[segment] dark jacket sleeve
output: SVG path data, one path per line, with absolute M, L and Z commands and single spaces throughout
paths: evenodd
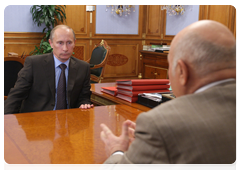
M 80 95 L 79 93 L 78 102 L 78 107 L 82 104 L 91 104 L 91 99 L 90 101 L 91 94 L 92 92 L 90 91 L 91 87 L 90 82 L 90 66 L 88 65 L 87 64 L 85 77 L 83 84 L 83 85 Z
M 18 77 L 14 87 L 12 88 L 11 89 L 7 98 L 4 102 L 4 114 L 7 114 L 18 113 L 20 109 L 22 102 L 25 98 L 27 98 L 29 92 L 32 85 L 32 70 L 31 57 L 27 57 L 25 61 L 24 67 L 22 68 L 18 74 Z
M 70 64 L 70 66 L 68 78 L 68 87 L 69 91 L 68 92 L 68 96 L 71 97 L 67 100 L 70 102 L 70 107 L 68 108 L 77 108 L 82 104 L 91 104 L 91 99 L 90 101 L 91 94 L 91 90 L 90 92 L 91 87 L 90 82 L 90 68 L 89 64 L 84 61 L 76 59 L 77 58 L 72 58 L 72 60 Z

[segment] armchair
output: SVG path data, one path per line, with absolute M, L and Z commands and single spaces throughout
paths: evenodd
M 91 81 L 91 83 L 101 83 L 102 78 L 103 79 L 105 64 L 106 66 L 108 56 L 109 54 L 110 49 L 111 49 L 108 45 L 106 41 L 102 40 L 99 44 L 95 46 L 92 52 L 91 57 L 90 59 L 85 62 L 88 62 L 90 65 L 91 73 L 90 77 Z
M 23 68 L 24 64 L 24 60 L 22 58 L 16 57 L 4 57 L 4 100 L 6 99 L 11 88 L 14 87 L 16 81 L 18 76 L 18 72 Z

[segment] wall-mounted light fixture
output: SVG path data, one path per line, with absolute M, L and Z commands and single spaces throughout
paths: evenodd
M 179 15 L 183 15 L 186 11 L 186 5 L 163 5 L 161 8 L 161 10 L 166 10 L 166 13 L 170 14 L 168 15 L 170 16 L 177 15 L 181 14 Z M 189 5 L 191 11 L 192 7 L 190 4 L 190 7 Z
M 133 13 L 134 11 L 135 13 L 135 6 L 133 5 L 106 5 L 106 12 L 107 12 L 109 7 L 111 6 L 111 12 L 113 15 L 118 14 L 116 15 L 123 16 L 121 15 L 127 16 L 131 14 L 131 8 Z

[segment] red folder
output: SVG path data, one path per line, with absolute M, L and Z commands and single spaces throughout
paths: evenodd
M 141 85 L 137 86 L 131 86 L 121 85 L 117 85 L 117 89 L 122 89 L 130 91 L 141 91 L 146 90 L 144 91 L 149 90 L 156 90 L 167 89 L 171 86 L 169 85 L 149 85 L 139 86 Z
M 103 89 L 101 91 L 105 93 L 109 94 L 113 96 L 116 96 L 117 94 L 117 89 L 114 85 L 114 87 L 100 87 Z
M 132 97 L 124 95 L 118 93 L 116 96 L 118 98 L 122 99 L 131 103 L 133 103 L 137 101 L 138 99 L 138 97 Z
M 116 80 L 116 84 L 119 85 L 126 85 L 133 86 L 144 85 L 165 84 L 169 84 L 169 79 L 131 79 L 133 80 L 129 79 L 128 80 L 124 79 L 126 80 Z
M 143 93 L 170 93 L 170 90 L 166 89 L 160 90 L 150 90 L 136 91 L 130 91 L 126 90 L 118 89 L 118 92 L 116 93 L 121 94 L 132 97 L 134 96 L 138 96 L 138 94 Z

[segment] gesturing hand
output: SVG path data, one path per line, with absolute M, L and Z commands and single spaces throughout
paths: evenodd
M 105 124 L 101 124 L 100 127 L 101 125 L 102 130 L 100 134 L 102 140 L 105 144 L 105 148 L 106 150 L 107 156 L 109 156 L 114 152 L 118 150 L 124 151 L 123 152 L 128 150 L 129 144 L 132 140 L 133 142 L 134 135 L 133 137 L 135 127 L 135 123 L 129 120 L 127 120 L 123 122 L 122 127 L 122 133 L 119 137 L 115 136 L 112 132 Z

